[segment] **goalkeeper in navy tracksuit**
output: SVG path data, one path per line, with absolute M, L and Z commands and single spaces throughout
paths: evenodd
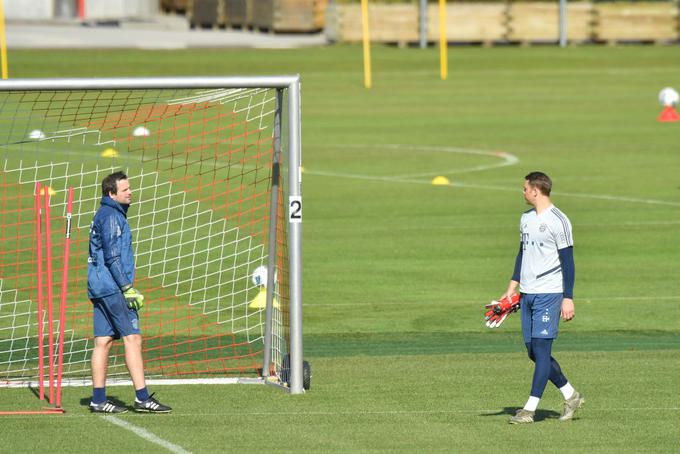
M 562 372 L 558 363 L 551 355 L 552 342 L 557 337 L 560 314 L 566 322 L 574 317 L 573 291 L 575 271 L 573 256 L 573 243 L 571 223 L 564 213 L 552 204 L 550 198 L 552 183 L 549 177 L 541 172 L 532 172 L 525 177 L 524 192 L 525 201 L 534 207 L 522 215 L 520 225 L 521 239 L 513 276 L 503 297 L 511 296 L 519 284 L 523 338 L 529 355 L 535 366 L 530 396 L 526 404 L 509 421 L 514 424 L 531 423 L 540 399 L 549 380 L 562 392 L 565 401 L 561 421 L 570 420 L 584 401 L 583 396 L 574 389 Z
M 88 296 L 93 304 L 94 332 L 94 350 L 91 358 L 93 386 L 93 394 L 90 406 L 91 412 L 106 413 L 125 413 L 127 408 L 106 399 L 105 387 L 109 352 L 114 339 L 123 339 L 125 350 L 125 361 L 134 386 L 136 395 L 134 409 L 141 412 L 167 413 L 172 410 L 149 395 L 145 382 L 142 352 L 142 338 L 140 333 L 138 311 L 143 305 L 144 296 L 133 287 L 135 271 L 131 232 L 127 219 L 127 213 L 131 200 L 131 188 L 126 175 L 122 172 L 116 172 L 103 179 L 101 206 L 95 215 L 90 230 L 88 269 Z

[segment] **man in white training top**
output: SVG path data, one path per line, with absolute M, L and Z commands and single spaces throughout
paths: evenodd
M 567 216 L 552 204 L 550 197 L 552 182 L 546 174 L 541 172 L 531 172 L 524 179 L 524 198 L 533 208 L 522 215 L 520 223 L 520 245 L 512 278 L 502 298 L 512 296 L 519 284 L 523 337 L 530 359 L 535 362 L 535 366 L 530 396 L 524 407 L 509 420 L 511 424 L 532 423 L 540 399 L 549 379 L 562 393 L 565 400 L 563 413 L 559 419 L 565 421 L 572 419 L 575 412 L 584 402 L 583 396 L 574 389 L 562 372 L 558 363 L 551 355 L 552 343 L 557 336 L 560 314 L 566 322 L 574 318 L 573 292 L 575 272 L 573 253 L 573 241 L 571 224 Z

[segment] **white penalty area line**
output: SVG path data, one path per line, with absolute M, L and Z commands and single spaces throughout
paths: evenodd
M 351 149 L 360 149 L 365 148 L 375 150 L 395 150 L 408 151 L 416 153 L 429 152 L 433 152 L 453 154 L 465 154 L 490 157 L 501 160 L 492 164 L 478 165 L 467 168 L 458 168 L 419 173 L 388 176 L 381 177 L 372 175 L 346 174 L 333 172 L 313 171 L 309 171 L 305 170 L 305 173 L 323 172 L 323 175 L 332 176 L 340 176 L 353 177 L 370 180 L 375 178 L 387 181 L 402 180 L 408 180 L 415 178 L 443 175 L 449 175 L 469 173 L 514 165 L 519 163 L 519 158 L 507 152 L 458 147 L 428 146 L 397 144 L 387 144 L 373 145 L 360 144 L 358 145 L 332 145 L 324 146 L 324 148 Z
M 192 454 L 180 446 L 172 443 L 159 437 L 143 428 L 140 427 L 123 420 L 115 416 L 100 416 L 104 421 L 122 428 L 131 432 L 143 439 L 149 442 L 160 446 L 175 454 Z
M 578 198 L 584 198 L 609 201 L 653 205 L 680 207 L 680 202 L 665 201 L 652 199 L 644 199 L 628 197 L 615 196 L 603 194 L 575 193 L 554 191 L 551 195 L 558 196 Z M 384 177 L 355 174 L 310 170 L 305 168 L 304 174 L 362 180 L 425 185 L 433 185 L 430 181 L 403 178 L 396 176 L 388 176 Z M 446 187 L 495 191 L 520 193 L 522 189 L 498 186 L 473 184 L 454 182 L 449 182 L 451 183 L 439 185 Z
M 334 148 L 365 148 L 407 151 L 419 153 L 426 152 L 435 152 L 451 154 L 464 154 L 490 157 L 501 160 L 493 164 L 479 165 L 467 168 L 459 168 L 418 173 L 397 175 L 388 178 L 406 179 L 442 175 L 448 175 L 468 173 L 515 165 L 519 162 L 519 158 L 507 152 L 457 147 L 393 144 L 386 144 L 382 145 L 344 145 L 331 146 Z
M 603 194 L 576 193 L 556 191 L 551 193 L 551 195 L 579 198 L 584 198 L 620 202 L 668 206 L 680 207 L 680 202 L 667 201 L 652 199 L 646 199 L 629 197 L 615 196 Z M 449 186 L 487 190 L 491 190 L 520 193 L 522 189 L 516 188 L 512 188 L 497 186 L 491 186 L 475 184 L 459 183 L 451 183 Z
M 427 151 L 481 155 L 500 158 L 502 162 L 489 165 L 483 165 L 465 169 L 443 170 L 435 172 L 416 174 L 385 176 L 348 173 L 309 169 L 305 167 L 304 174 L 322 176 L 373 181 L 427 185 L 432 185 L 430 181 L 415 178 L 431 176 L 469 173 L 514 165 L 520 162 L 519 158 L 507 152 L 475 149 L 469 149 L 457 147 L 442 147 L 394 144 L 373 144 L 371 145 L 358 145 L 332 146 L 336 148 L 356 148 L 409 150 L 418 152 Z M 680 202 L 599 194 L 564 192 L 557 191 L 552 193 L 557 196 L 580 198 L 653 205 L 680 207 Z M 453 182 L 439 186 L 458 188 L 487 190 L 518 193 L 522 191 L 519 187 L 511 187 Z

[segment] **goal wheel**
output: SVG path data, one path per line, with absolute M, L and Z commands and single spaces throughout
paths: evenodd
M 311 386 L 311 367 L 308 361 L 303 361 L 303 387 L 305 390 L 309 390 Z
M 290 355 L 286 354 L 282 360 L 280 378 L 282 382 L 289 386 L 290 386 Z M 308 391 L 311 387 L 311 367 L 308 361 L 303 360 L 303 388 Z

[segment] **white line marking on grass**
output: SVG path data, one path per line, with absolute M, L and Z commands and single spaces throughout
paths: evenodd
M 657 205 L 673 206 L 680 207 L 680 202 L 676 202 L 651 199 L 643 199 L 628 197 L 615 196 L 603 194 L 572 193 L 568 192 L 555 192 L 554 194 L 561 196 L 573 197 L 590 198 L 595 199 L 615 201 L 637 203 Z
M 503 159 L 501 163 L 490 165 L 478 166 L 466 169 L 454 170 L 441 170 L 436 172 L 406 175 L 382 176 L 316 170 L 306 167 L 304 173 L 308 175 L 327 176 L 341 178 L 426 185 L 431 185 L 430 180 L 422 180 L 413 178 L 429 176 L 467 173 L 512 165 L 519 163 L 519 159 L 515 156 L 505 152 L 451 147 L 436 147 L 396 144 L 374 145 L 354 145 L 336 146 L 343 148 L 383 148 L 431 151 L 441 151 L 453 153 L 464 153 L 499 157 Z M 680 207 L 680 202 L 600 194 L 565 192 L 553 192 L 554 195 L 561 196 L 643 204 Z M 447 185 L 440 185 L 456 188 L 477 189 L 519 193 L 521 192 L 520 186 L 512 187 L 451 182 Z
M 604 194 L 596 194 L 582 193 L 564 192 L 554 191 L 551 195 L 571 197 L 595 199 L 622 202 L 648 204 L 680 207 L 680 202 L 667 201 L 652 199 L 635 198 L 631 197 L 616 196 Z M 520 193 L 522 189 L 515 188 L 462 183 L 452 183 L 448 186 L 467 188 L 493 190 L 499 191 Z M 425 183 L 429 184 L 429 182 L 420 182 L 425 184 Z
M 507 152 L 455 147 L 431 146 L 408 145 L 404 144 L 365 145 L 333 145 L 328 148 L 361 148 L 380 149 L 399 150 L 415 152 L 435 152 L 465 154 L 484 156 L 500 159 L 502 161 L 493 164 L 479 165 L 473 167 L 461 169 L 440 170 L 422 173 L 398 175 L 384 178 L 392 179 L 413 178 L 468 173 L 514 165 L 519 163 L 519 158 Z
M 159 437 L 143 428 L 122 420 L 114 416 L 102 416 L 103 420 L 132 432 L 141 438 L 149 442 L 160 446 L 176 454 L 191 454 L 190 452 L 181 447 Z
M 652 199 L 647 199 L 599 194 L 564 192 L 555 191 L 550 195 L 580 198 L 584 198 L 622 202 L 657 205 L 680 207 L 680 202 L 667 201 Z M 459 183 L 454 182 L 449 184 L 449 186 L 456 187 L 499 191 L 520 193 L 522 191 L 516 187 L 515 188 L 495 186 L 491 186 L 475 184 Z M 427 184 L 431 184 L 428 182 L 421 181 L 418 183 Z

